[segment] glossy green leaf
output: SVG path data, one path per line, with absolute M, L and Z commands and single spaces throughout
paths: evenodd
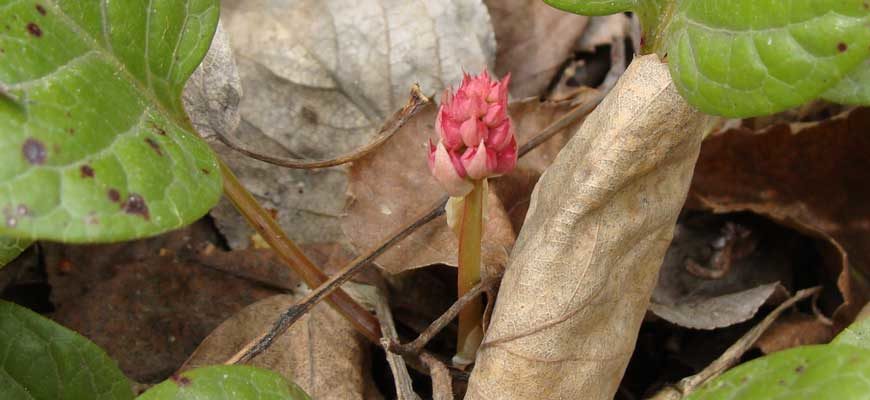
M 218 200 L 221 188 L 217 160 L 206 144 L 195 136 L 181 104 L 181 89 L 208 49 L 219 15 L 218 0 L 85 1 L 79 0 L 0 0 L 0 105 L 0 211 L 16 218 L 0 221 L 0 235 L 77 242 L 122 240 L 156 234 L 187 224 L 206 213 Z
M 686 399 L 691 400 L 739 400 L 797 399 L 832 400 L 848 399 L 853 400 L 870 399 L 870 350 L 847 345 L 817 345 L 793 348 L 753 360 L 728 371 L 716 379 L 704 385 Z
M 736 117 L 744 117 L 773 113 L 802 104 L 821 96 L 870 57 L 870 8 L 864 0 L 739 0 L 731 1 L 679 0 L 666 34 L 666 50 L 672 76 L 681 94 L 692 104 L 707 113 Z
M 544 0 L 545 3 L 555 8 L 577 14 L 594 16 L 595 15 L 608 15 L 633 10 L 637 7 L 638 0 Z
M 4 237 L 0 237 L 0 268 L 1 268 L 13 260 L 30 245 L 30 241 L 26 239 L 21 239 Z
M 820 97 L 840 103 L 870 105 L 870 5 L 864 0 L 645 0 L 593 1 L 573 0 L 546 0 L 548 4 L 564 10 L 587 15 L 599 15 L 632 10 L 640 16 L 644 34 L 644 50 L 667 56 L 671 74 L 680 92 L 687 101 L 707 113 L 732 117 L 746 117 L 775 113 Z
M 243 365 L 227 366 L 220 365 L 200 368 L 185 372 L 175 376 L 153 387 L 137 398 L 139 400 L 197 400 L 201 399 L 216 400 L 310 400 L 309 396 L 294 384 L 286 381 L 283 377 L 271 371 Z
M 864 348 L 870 350 L 870 318 L 864 318 L 864 319 L 854 323 L 840 333 L 831 343 L 833 345 L 850 345 Z
M 870 60 L 867 60 L 863 65 L 857 68 L 844 78 L 836 85 L 825 92 L 823 96 L 826 100 L 842 104 L 863 105 L 870 105 Z
M 0 301 L 0 370 L 0 399 L 33 400 L 129 400 L 133 398 L 130 383 L 104 351 L 84 337 L 29 310 L 9 302 Z

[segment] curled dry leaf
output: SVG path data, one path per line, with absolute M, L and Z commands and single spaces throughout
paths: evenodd
M 774 322 L 771 326 L 757 341 L 755 345 L 762 353 L 767 354 L 799 346 L 828 343 L 834 336 L 833 327 L 814 316 L 801 313 L 795 313 L 783 317 Z
M 417 2 L 386 0 L 368 0 L 355 2 L 308 0 L 227 0 L 222 3 L 224 23 L 231 36 L 245 94 L 241 101 L 242 123 L 231 139 L 252 150 L 277 157 L 327 158 L 348 152 L 368 142 L 389 115 L 404 105 L 411 85 L 418 81 L 426 93 L 433 93 L 460 81 L 463 68 L 470 71 L 493 66 L 495 44 L 488 12 L 480 0 L 456 0 Z M 247 187 L 265 207 L 276 210 L 278 222 L 297 243 L 344 241 L 339 219 L 346 202 L 347 174 L 342 167 L 313 171 L 289 170 L 248 159 L 215 142 L 215 147 Z M 252 232 L 228 202 L 222 202 L 212 213 L 232 248 L 247 247 Z
M 728 326 L 748 320 L 779 290 L 780 295 L 785 292 L 784 288 L 792 288 L 793 271 L 810 270 L 815 266 L 804 261 L 813 258 L 805 256 L 808 239 L 800 237 L 794 232 L 759 219 L 745 216 L 713 216 L 703 213 L 689 213 L 678 222 L 672 243 L 667 253 L 651 300 L 650 309 L 653 313 L 677 325 L 699 329 L 714 329 Z
M 710 119 L 689 106 L 676 91 L 666 67 L 656 56 L 643 56 L 634 61 L 604 101 L 590 116 L 542 177 L 534 191 L 528 215 L 508 265 L 491 323 L 470 380 L 466 399 L 529 398 L 561 398 L 612 399 L 632 351 L 663 258 L 688 188 L 702 137 Z
M 336 400 L 367 399 L 368 379 L 365 367 L 368 359 L 367 343 L 363 337 L 356 333 L 352 325 L 326 304 L 320 304 L 298 321 L 274 342 L 270 348 L 252 360 L 251 365 L 275 371 L 300 386 L 314 399 Z M 207 365 L 221 364 L 238 350 L 271 327 L 275 318 L 297 301 L 300 296 L 276 295 L 252 304 L 224 322 L 208 336 L 180 369 L 187 370 Z
M 432 105 L 416 115 L 387 143 L 374 153 L 356 162 L 351 166 L 349 192 L 352 199 L 341 225 L 354 246 L 361 251 L 377 246 L 388 234 L 413 221 L 425 212 L 445 194 L 432 176 L 426 161 L 427 139 L 436 139 L 434 128 L 436 107 Z M 513 221 L 521 221 L 531 187 L 565 140 L 563 136 L 551 141 L 520 160 L 514 172 L 491 181 L 486 213 L 483 252 L 484 263 L 488 265 L 504 265 L 515 238 Z M 456 266 L 458 242 L 455 235 L 447 226 L 445 217 L 439 217 L 421 228 L 389 250 L 377 260 L 377 264 L 392 273 L 439 263 Z M 537 133 L 571 109 L 570 102 L 541 102 L 535 98 L 509 104 L 509 109 L 520 145 L 529 140 Z M 510 217 L 506 212 L 502 199 L 509 201 Z
M 759 133 L 744 129 L 736 129 L 712 137 L 704 142 L 689 200 L 695 205 L 718 212 L 751 211 L 788 226 L 792 226 L 826 243 L 827 247 L 822 253 L 826 256 L 826 267 L 839 277 L 837 284 L 845 302 L 834 313 L 835 321 L 844 326 L 850 322 L 870 297 L 870 187 L 866 180 L 866 171 L 870 170 L 870 137 L 866 133 L 870 127 L 870 109 L 862 108 L 820 123 L 814 123 L 800 129 L 782 123 Z
M 589 17 L 563 12 L 554 8 L 539 0 L 484 0 L 492 17 L 498 48 L 496 59 L 496 73 L 501 76 L 511 72 L 512 80 L 511 95 L 520 98 L 541 95 L 551 82 L 566 59 L 570 59 L 574 47 L 580 37 L 584 34 Z

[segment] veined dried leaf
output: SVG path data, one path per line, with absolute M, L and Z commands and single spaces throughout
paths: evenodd
M 333 0 L 224 0 L 223 18 L 238 62 L 244 94 L 240 104 L 242 123 L 232 137 L 252 150 L 274 156 L 300 158 L 326 158 L 347 152 L 368 142 L 389 115 L 404 105 L 411 85 L 418 81 L 427 94 L 460 82 L 463 70 L 474 71 L 493 66 L 495 43 L 488 12 L 480 0 L 456 0 L 413 2 L 398 0 L 368 0 L 353 2 Z M 277 219 L 293 239 L 301 243 L 344 241 L 339 218 L 346 204 L 347 175 L 344 168 L 311 171 L 289 170 L 246 158 L 217 144 L 217 150 L 246 186 L 266 208 L 277 210 Z M 223 202 L 212 212 L 232 248 L 247 247 L 252 231 L 228 202 Z
M 542 177 L 533 193 L 529 213 L 511 257 L 490 326 L 470 380 L 466 399 L 537 398 L 612 399 L 626 366 L 688 187 L 704 131 L 710 119 L 689 106 L 676 91 L 665 65 L 655 55 L 636 58 L 603 103 L 594 111 Z
M 275 340 L 271 347 L 252 360 L 251 365 L 275 371 L 303 388 L 312 398 L 320 400 L 342 400 L 365 399 L 368 377 L 364 369 L 368 355 L 365 339 L 356 333 L 352 325 L 326 304 L 320 304 L 299 320 L 286 332 Z M 299 296 L 277 295 L 251 305 L 224 322 L 207 337 L 180 369 L 187 370 L 207 365 L 221 364 L 249 342 L 271 327 L 276 317 L 296 302 Z

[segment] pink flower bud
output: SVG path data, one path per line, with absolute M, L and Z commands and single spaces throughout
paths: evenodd
M 429 155 L 429 166 L 434 176 L 448 192 L 451 196 L 460 197 L 468 193 L 472 187 L 471 181 L 499 175 L 509 172 L 515 167 L 517 158 L 517 145 L 511 120 L 507 113 L 509 75 L 500 81 L 491 79 L 487 71 L 478 76 L 464 75 L 462 83 L 456 92 L 445 91 L 437 116 L 436 127 L 440 140 L 437 146 L 430 142 Z

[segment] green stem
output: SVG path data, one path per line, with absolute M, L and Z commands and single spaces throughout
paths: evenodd
M 460 223 L 459 247 L 458 286 L 458 297 L 462 296 L 481 281 L 481 243 L 483 227 L 483 210 L 484 180 L 474 181 L 474 189 L 464 198 L 464 208 Z M 461 365 L 472 364 L 483 337 L 482 317 L 483 313 L 483 302 L 479 296 L 463 308 L 459 315 L 459 330 L 457 346 L 457 353 L 453 359 L 454 364 Z
M 310 288 L 314 289 L 328 280 L 328 276 L 319 269 L 302 251 L 297 245 L 287 237 L 283 230 L 271 216 L 253 197 L 223 162 L 219 160 L 224 186 L 224 193 L 250 224 L 280 257 L 306 284 Z M 378 320 L 341 289 L 336 289 L 334 293 L 329 296 L 327 300 L 333 307 L 337 311 L 350 321 L 359 332 L 375 343 L 379 343 L 381 334 Z

